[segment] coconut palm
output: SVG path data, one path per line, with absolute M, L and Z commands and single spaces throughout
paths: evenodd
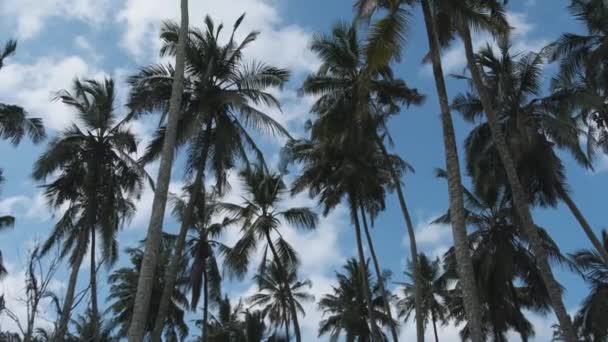
M 371 67 L 369 60 L 371 54 L 370 43 L 366 45 L 358 39 L 356 28 L 345 24 L 336 24 L 331 35 L 319 35 L 313 40 L 312 49 L 321 59 L 322 64 L 317 72 L 308 76 L 301 89 L 303 93 L 319 97 L 312 109 L 318 116 L 314 123 L 315 136 L 346 144 L 371 144 L 380 151 L 387 166 L 390 178 L 386 184 L 396 189 L 413 250 L 415 250 L 415 237 L 401 185 L 398 170 L 394 170 L 383 141 L 383 137 L 390 139 L 386 124 L 389 117 L 398 113 L 401 105 L 420 104 L 424 98 L 416 90 L 408 87 L 402 80 L 394 79 L 388 66 L 377 69 Z M 398 340 L 396 329 L 391 328 L 393 339 Z M 374 257 L 374 264 L 378 263 Z M 380 284 L 382 289 L 385 284 Z
M 27 135 L 31 139 L 33 143 L 39 143 L 46 138 L 45 130 L 41 119 L 28 117 L 24 109 L 18 106 L 0 103 L 0 139 L 5 140 L 10 140 L 13 145 L 18 145 L 23 138 Z M 4 60 L 15 53 L 18 43 L 14 40 L 10 40 L 5 43 L 4 47 L 0 48 L 0 70 L 4 65 Z
M 442 271 L 440 259 L 430 260 L 424 253 L 420 253 L 418 258 L 420 274 L 422 281 L 420 284 L 423 297 L 423 324 L 426 328 L 429 322 L 432 324 L 435 341 L 439 341 L 437 329 L 437 322 L 445 326 L 449 320 L 447 303 L 445 298 L 448 294 L 447 282 L 445 277 L 442 277 Z M 401 283 L 403 296 L 398 300 L 396 304 L 400 318 L 408 321 L 415 310 L 415 285 L 413 272 L 414 266 L 410 261 L 408 265 L 408 270 L 406 274 L 411 281 L 410 283 Z
M 186 70 L 182 112 L 178 125 L 177 147 L 188 145 L 186 174 L 191 180 L 194 194 L 184 212 L 182 224 L 176 247 L 174 265 L 178 263 L 183 253 L 186 233 L 192 220 L 196 196 L 204 186 L 206 169 L 210 169 L 215 176 L 217 192 L 223 193 L 228 171 L 233 168 L 239 159 L 248 164 L 247 152 L 252 151 L 260 161 L 263 157 L 251 134 L 252 130 L 258 133 L 271 133 L 289 137 L 289 133 L 275 120 L 254 106 L 259 105 L 279 108 L 279 101 L 267 91 L 273 87 L 280 87 L 288 80 L 288 71 L 258 62 L 248 62 L 244 61 L 246 48 L 256 40 L 258 32 L 251 32 L 240 42 L 235 39 L 235 33 L 244 19 L 244 14 L 236 22 L 227 42 L 223 44 L 221 35 L 222 25 L 216 26 L 211 17 L 206 17 L 204 29 L 191 28 L 186 49 Z M 129 80 L 132 84 L 130 104 L 134 116 L 152 112 L 157 108 L 166 108 L 170 100 L 170 86 L 174 73 L 170 66 L 152 65 L 144 68 Z M 179 34 L 179 26 L 168 21 L 160 31 L 164 43 L 161 49 L 161 55 L 174 55 Z M 148 163 L 158 158 L 165 136 L 165 127 L 160 127 L 142 159 Z M 158 329 L 162 328 L 162 318 L 170 290 L 169 286 L 161 303 Z M 176 276 L 175 266 L 171 266 L 167 275 L 167 285 L 171 285 Z M 158 330 L 152 340 L 159 340 L 160 334 Z
M 137 248 L 128 248 L 126 252 L 130 259 L 130 265 L 113 271 L 108 278 L 111 289 L 107 300 L 111 303 L 109 309 L 113 315 L 112 323 L 116 328 L 118 338 L 126 338 L 134 309 L 135 293 L 144 256 L 142 248 Z M 185 275 L 178 279 L 170 302 L 168 314 L 165 318 L 164 333 L 166 341 L 183 341 L 188 333 L 188 327 L 184 320 L 185 310 L 188 306 L 188 301 L 183 289 L 187 286 L 188 279 Z M 160 297 L 163 288 L 164 274 L 170 259 L 171 251 L 175 244 L 176 236 L 164 234 L 162 240 L 161 253 L 155 274 L 156 278 L 149 285 L 153 294 L 149 305 L 151 309 L 146 321 L 145 335 L 148 339 L 153 330 Z M 180 274 L 185 274 L 186 265 L 182 263 Z
M 229 203 L 221 204 L 224 210 L 232 213 L 243 220 L 240 239 L 236 242 L 234 246 L 225 252 L 225 265 L 231 273 L 242 277 L 247 271 L 253 253 L 260 243 L 264 246 L 264 257 L 262 262 L 266 262 L 266 256 L 269 249 L 283 280 L 282 285 L 288 297 L 295 337 L 297 341 L 301 341 L 301 334 L 297 314 L 297 306 L 288 281 L 288 271 L 290 267 L 296 267 L 299 262 L 297 254 L 293 248 L 283 237 L 280 232 L 281 224 L 288 223 L 299 229 L 309 231 L 316 228 L 318 217 L 311 209 L 304 207 L 281 208 L 281 202 L 288 191 L 279 174 L 270 173 L 262 166 L 256 165 L 251 168 L 244 169 L 240 174 L 245 191 L 245 201 L 244 205 Z M 273 235 L 277 237 L 273 241 Z
M 333 287 L 332 293 L 324 295 L 318 303 L 319 309 L 323 311 L 324 319 L 320 322 L 319 331 L 319 337 L 329 334 L 331 341 L 336 341 L 344 334 L 347 341 L 390 341 L 383 333 L 378 339 L 367 322 L 371 319 L 368 316 L 368 304 L 365 293 L 365 289 L 360 272 L 365 272 L 369 283 L 372 287 L 374 295 L 372 305 L 375 314 L 374 316 L 378 323 L 383 326 L 395 325 L 384 310 L 384 301 L 377 285 L 374 281 L 373 276 L 368 272 L 368 268 L 360 268 L 359 262 L 351 257 L 343 267 L 343 273 L 336 273 L 338 284 Z
M 602 0 L 572 0 L 569 6 L 569 10 L 575 18 L 583 24 L 586 30 L 585 34 L 573 33 L 565 33 L 555 42 L 551 44 L 545 49 L 550 61 L 559 61 L 559 75 L 554 79 L 553 90 L 566 97 L 567 101 L 574 105 L 580 120 L 588 129 L 590 147 L 597 142 L 604 150 L 608 152 L 608 108 L 606 107 L 607 87 L 606 81 L 608 73 L 606 66 L 608 59 L 608 53 L 606 49 L 608 45 L 608 29 L 605 24 L 608 19 L 608 5 Z
M 204 333 L 208 335 L 207 338 L 209 342 L 232 342 L 241 341 L 245 339 L 243 335 L 242 324 L 240 317 L 243 310 L 241 301 L 234 308 L 232 305 L 228 296 L 224 296 L 224 298 L 220 298 L 217 303 L 217 311 L 215 315 L 212 315 L 208 326 L 203 329 Z M 203 321 L 196 321 L 196 325 L 202 325 Z
M 262 314 L 269 319 L 276 332 L 282 326 L 285 330 L 285 335 L 288 341 L 290 337 L 289 327 L 291 320 L 291 316 L 289 295 L 286 290 L 286 286 L 283 285 L 283 279 L 277 263 L 273 261 L 270 261 L 259 270 L 259 272 L 253 277 L 258 287 L 257 293 L 248 298 L 248 302 L 253 306 L 261 307 Z M 304 309 L 301 304 L 302 301 L 313 301 L 314 297 L 305 290 L 313 285 L 310 280 L 298 281 L 296 268 L 291 264 L 286 268 L 287 276 L 287 282 L 295 303 L 298 312 L 303 315 L 305 314 Z
M 152 206 L 150 222 L 147 232 L 145 251 L 138 283 L 132 318 L 129 330 L 129 342 L 139 342 L 143 340 L 149 314 L 152 287 L 148 286 L 155 278 L 155 272 L 158 262 L 162 239 L 162 229 L 175 151 L 177 136 L 178 124 L 182 105 L 186 48 L 189 25 L 188 0 L 180 0 L 181 12 L 181 25 L 175 55 L 175 70 L 173 79 L 171 83 L 171 95 L 168 107 L 163 113 L 167 113 L 167 119 L 165 137 L 162 144 L 159 169 Z
M 89 308 L 83 315 L 79 315 L 74 319 L 72 321 L 74 328 L 74 332 L 72 332 L 68 338 L 69 341 L 84 341 L 91 342 L 97 340 L 97 339 L 104 342 L 117 342 L 120 340 L 112 335 L 113 327 L 109 324 L 105 324 L 101 319 L 97 323 L 97 318 L 95 313 L 93 313 Z M 99 327 L 97 327 L 98 323 Z
M 62 244 L 61 257 L 70 256 L 71 273 L 62 313 L 57 329 L 58 337 L 65 334 L 71 311 L 78 272 L 87 249 L 90 249 L 90 269 L 91 309 L 94 314 L 99 312 L 97 305 L 96 260 L 98 243 L 105 265 L 112 265 L 118 258 L 116 234 L 122 226 L 134 213 L 133 199 L 140 195 L 146 173 L 131 157 L 137 150 L 136 137 L 129 129 L 117 122 L 117 116 L 114 111 L 115 87 L 111 79 L 99 80 L 74 80 L 72 92 L 65 90 L 58 93 L 58 99 L 76 111 L 81 125 L 73 124 L 52 140 L 46 150 L 34 164 L 33 178 L 44 183 L 45 194 L 51 207 L 58 208 L 65 205 L 67 209 L 59 219 L 41 251 L 44 255 L 55 245 Z M 45 182 L 51 176 L 53 181 Z
M 601 257 L 596 251 L 588 250 L 582 250 L 570 255 L 573 260 L 583 273 L 585 279 L 589 284 L 591 288 L 591 292 L 583 301 L 579 310 L 574 319 L 574 323 L 581 336 L 590 341 L 608 341 L 608 316 L 606 311 L 608 307 L 608 267 L 603 261 Z M 605 248 L 608 248 L 608 233 L 603 230 L 602 237 Z
M 591 162 L 579 144 L 579 130 L 576 120 L 571 117 L 569 112 L 562 110 L 560 101 L 555 101 L 554 96 L 543 98 L 538 97 L 541 81 L 543 62 L 540 55 L 532 53 L 518 57 L 511 52 L 508 41 L 501 41 L 498 54 L 489 46 L 478 53 L 479 64 L 484 68 L 485 82 L 492 93 L 497 94 L 493 99 L 495 107 L 500 109 L 501 128 L 505 134 L 520 179 L 527 192 L 531 202 L 546 206 L 555 206 L 559 200 L 563 200 L 579 222 L 584 232 L 604 260 L 608 260 L 608 254 L 569 193 L 562 161 L 554 150 L 556 147 L 570 152 L 576 161 L 584 167 L 591 168 Z M 469 135 L 466 141 L 467 155 L 467 168 L 473 179 L 477 191 L 488 193 L 496 193 L 498 188 L 507 183 L 504 171 L 487 123 L 482 121 Z M 484 114 L 479 98 L 474 91 L 459 95 L 454 99 L 453 107 L 462 113 L 466 121 L 475 122 Z
M 404 11 L 404 7 L 412 6 L 413 4 L 420 3 L 425 24 L 429 48 L 426 60 L 431 62 L 441 113 L 441 117 L 446 164 L 446 169 L 448 173 L 448 189 L 450 208 L 453 218 L 452 229 L 458 260 L 459 274 L 463 281 L 463 292 L 466 298 L 467 313 L 471 321 L 476 322 L 480 320 L 480 305 L 476 293 L 472 264 L 466 243 L 466 228 L 464 214 L 463 192 L 461 186 L 462 182 L 455 134 L 441 59 L 441 50 L 450 39 L 445 39 L 444 29 L 446 25 L 439 25 L 447 12 L 437 11 L 436 1 L 424 0 L 385 0 L 381 1 L 369 0 L 358 0 L 356 4 L 358 17 L 369 18 L 379 7 L 387 10 L 388 14 L 376 24 L 374 28 L 377 46 L 388 46 L 387 52 L 392 52 L 395 57 L 399 56 L 399 46 L 403 45 L 407 27 L 408 17 Z M 417 318 L 417 342 L 424 342 L 422 320 Z M 413 257 L 417 256 L 412 249 Z M 481 331 L 478 326 L 475 331 Z

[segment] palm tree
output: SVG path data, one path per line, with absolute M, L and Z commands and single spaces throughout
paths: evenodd
M 441 59 L 441 48 L 446 45 L 447 40 L 442 40 L 441 19 L 446 12 L 442 13 L 435 8 L 435 1 L 423 0 L 414 1 L 410 0 L 388 0 L 384 1 L 366 0 L 357 1 L 358 13 L 359 17 L 370 17 L 378 6 L 387 9 L 389 13 L 377 28 L 386 27 L 389 35 L 377 35 L 378 41 L 383 45 L 389 47 L 388 52 L 392 50 L 395 55 L 399 56 L 398 44 L 403 43 L 404 30 L 407 26 L 408 17 L 403 15 L 403 7 L 411 5 L 419 1 L 422 9 L 430 51 L 426 58 L 431 61 L 440 108 L 446 163 L 446 168 L 448 175 L 448 189 L 450 209 L 453 217 L 452 227 L 453 237 L 458 259 L 459 275 L 463 282 L 463 292 L 466 298 L 465 303 L 469 320 L 473 322 L 478 322 L 480 318 L 480 307 L 479 300 L 476 295 L 472 263 L 466 244 L 466 228 L 464 216 L 464 208 L 462 182 L 455 134 Z M 417 322 L 417 342 L 424 342 L 424 337 L 421 316 L 419 312 Z M 475 327 L 475 331 L 480 332 L 480 327 Z M 477 333 L 478 341 L 481 336 Z
M 182 224 L 175 251 L 175 259 L 167 274 L 168 287 L 161 302 L 157 331 L 153 337 L 155 341 L 159 339 L 162 328 L 162 320 L 171 290 L 171 285 L 176 277 L 175 266 L 183 256 L 186 234 L 192 222 L 196 196 L 204 188 L 206 168 L 210 168 L 214 172 L 218 193 L 224 191 L 227 173 L 239 159 L 249 164 L 247 152 L 252 150 L 260 161 L 264 159 L 249 130 L 261 133 L 271 133 L 289 137 L 289 133 L 277 122 L 268 115 L 253 106 L 258 105 L 280 108 L 278 100 L 267 90 L 272 87 L 280 87 L 288 80 L 288 71 L 258 62 L 244 62 L 244 51 L 258 36 L 258 32 L 250 32 L 241 43 L 233 38 L 245 15 L 237 20 L 227 43 L 222 44 L 220 33 L 223 25 L 216 26 L 211 17 L 206 17 L 204 30 L 194 29 L 189 30 L 186 52 L 186 70 L 182 112 L 178 125 L 177 146 L 188 145 L 186 175 L 192 178 L 193 195 L 184 212 Z M 143 69 L 130 79 L 132 86 L 130 104 L 134 116 L 152 112 L 157 108 L 166 108 L 170 100 L 170 87 L 173 77 L 171 66 L 151 65 Z M 163 26 L 161 34 L 164 44 L 161 49 L 162 56 L 175 54 L 180 29 L 177 24 L 169 22 Z M 151 162 L 159 157 L 165 136 L 165 127 L 160 127 L 142 159 L 146 162 Z
M 361 268 L 359 262 L 351 257 L 343 267 L 344 273 L 336 273 L 338 284 L 334 286 L 332 293 L 324 295 L 318 304 L 319 309 L 323 311 L 324 319 L 320 322 L 319 331 L 319 337 L 329 333 L 331 341 L 337 341 L 344 332 L 347 341 L 390 341 L 383 333 L 378 339 L 367 322 L 370 320 L 369 315 L 368 305 L 362 280 L 361 272 L 368 273 L 364 275 L 374 290 L 372 305 L 374 312 L 374 317 L 383 327 L 397 324 L 396 322 L 392 322 L 384 309 L 384 301 L 377 285 L 367 268 Z
M 127 339 L 131 342 L 139 342 L 143 340 L 145 329 L 150 311 L 151 288 L 149 284 L 155 279 L 155 272 L 160 253 L 162 234 L 162 227 L 165 211 L 177 137 L 177 132 L 183 96 L 185 60 L 188 30 L 189 26 L 188 0 L 180 0 L 181 6 L 181 25 L 175 57 L 175 74 L 171 86 L 171 96 L 168 108 L 168 116 L 165 135 L 162 146 L 159 169 L 152 207 L 150 222 L 147 233 L 145 251 L 138 283 L 132 318 Z
M 580 146 L 578 124 L 553 96 L 542 98 L 537 97 L 540 87 L 543 63 L 541 55 L 531 53 L 517 58 L 511 53 L 508 41 L 504 40 L 499 43 L 500 49 L 498 54 L 489 47 L 481 50 L 478 54 L 479 63 L 484 69 L 485 82 L 492 93 L 497 95 L 494 99 L 494 105 L 500 109 L 501 128 L 506 136 L 522 185 L 526 188 L 532 203 L 555 206 L 558 200 L 563 200 L 580 224 L 586 235 L 603 258 L 608 261 L 608 254 L 569 194 L 563 164 L 553 148 L 558 147 L 571 153 L 576 161 L 584 167 L 591 168 L 591 162 Z M 496 188 L 508 183 L 487 123 L 482 122 L 469 135 L 466 141 L 467 155 L 467 168 L 479 192 L 497 193 Z M 475 122 L 484 114 L 480 99 L 474 91 L 456 96 L 452 106 L 462 113 L 465 120 Z
M 242 327 L 243 323 L 240 318 L 243 309 L 240 301 L 234 308 L 231 304 L 229 297 L 225 296 L 224 298 L 220 298 L 217 303 L 217 311 L 216 315 L 212 315 L 211 319 L 208 325 L 202 329 L 209 342 L 233 342 L 245 340 Z M 203 321 L 196 321 L 197 325 L 202 325 Z
M 290 244 L 281 236 L 280 229 L 282 223 L 289 223 L 297 228 L 310 231 L 316 228 L 318 217 L 312 210 L 306 207 L 294 207 L 280 210 L 281 201 L 288 190 L 279 175 L 271 173 L 262 166 L 256 165 L 251 168 L 244 169 L 240 174 L 246 194 L 244 205 L 225 203 L 221 204 L 224 210 L 232 213 L 243 220 L 243 225 L 241 229 L 241 236 L 234 246 L 225 252 L 225 264 L 232 273 L 238 276 L 242 276 L 246 273 L 253 252 L 259 244 L 263 244 L 265 252 L 262 262 L 266 262 L 266 256 L 269 249 L 283 280 L 282 285 L 288 297 L 295 337 L 297 341 L 301 341 L 301 334 L 297 314 L 296 302 L 288 281 L 289 269 L 298 265 L 298 257 L 296 252 Z M 277 238 L 273 240 L 275 233 Z
M 286 286 L 283 285 L 283 279 L 279 267 L 275 261 L 268 261 L 259 271 L 254 277 L 258 287 L 258 292 L 247 299 L 254 306 L 261 307 L 261 311 L 264 317 L 268 317 L 276 332 L 280 327 L 284 327 L 287 340 L 290 338 L 289 327 L 291 320 L 291 316 L 289 295 L 286 290 Z M 308 280 L 302 281 L 298 280 L 296 269 L 291 263 L 286 269 L 287 275 L 287 282 L 295 303 L 298 312 L 303 315 L 305 314 L 304 309 L 301 304 L 302 301 L 310 301 L 314 300 L 314 296 L 306 292 L 306 287 L 310 288 L 313 284 Z
M 40 142 L 46 138 L 45 130 L 41 119 L 28 117 L 23 108 L 17 106 L 0 103 L 0 139 L 5 140 L 10 140 L 13 145 L 18 145 L 24 136 L 29 136 L 32 141 L 36 144 Z M 5 43 L 4 48 L 0 48 L 0 70 L 4 65 L 4 60 L 15 53 L 18 44 L 15 40 L 10 40 Z
M 583 301 L 579 310 L 574 319 L 574 324 L 581 336 L 590 341 L 608 341 L 608 316 L 606 310 L 608 306 L 608 268 L 601 257 L 596 251 L 586 250 L 582 250 L 570 255 L 575 263 L 582 271 L 585 279 L 591 286 L 591 292 Z M 604 230 L 602 233 L 604 248 L 608 248 L 608 233 Z
M 116 270 L 109 276 L 110 292 L 108 299 L 111 303 L 109 308 L 114 317 L 112 323 L 116 328 L 118 338 L 126 338 L 134 309 L 135 293 L 144 256 L 144 251 L 140 248 L 128 248 L 125 252 L 129 255 L 131 265 Z M 170 302 L 168 314 L 165 318 L 164 333 L 166 341 L 175 341 L 182 340 L 188 335 L 188 327 L 184 320 L 185 316 L 185 309 L 188 305 L 188 301 L 183 289 L 187 284 L 188 278 L 184 276 L 178 279 Z M 175 245 L 176 236 L 164 234 L 162 239 L 161 254 L 155 271 L 156 277 L 150 284 L 152 295 L 149 306 L 151 310 L 149 315 L 146 319 L 145 336 L 149 337 L 153 330 L 160 297 L 163 288 L 164 274 L 170 260 L 171 250 Z M 187 266 L 182 263 L 180 274 L 184 274 Z
M 91 342 L 97 339 L 104 342 L 117 342 L 120 340 L 112 335 L 113 328 L 111 324 L 106 324 L 101 320 L 97 321 L 96 314 L 88 308 L 84 315 L 78 315 L 78 317 L 72 320 L 75 331 L 68 336 L 68 340 L 73 341 L 84 341 Z
M 95 80 L 74 81 L 72 92 L 65 90 L 58 93 L 58 98 L 65 104 L 76 110 L 82 125 L 73 124 L 52 140 L 44 153 L 39 157 L 34 166 L 33 179 L 46 182 L 47 177 L 53 177 L 53 181 L 43 184 L 50 207 L 57 208 L 67 204 L 67 209 L 56 224 L 53 231 L 40 251 L 45 254 L 55 245 L 62 244 L 61 257 L 70 254 L 71 273 L 62 313 L 57 329 L 58 339 L 65 334 L 71 311 L 78 272 L 85 254 L 90 246 L 90 264 L 91 311 L 98 314 L 96 276 L 96 240 L 99 235 L 103 263 L 110 266 L 117 260 L 118 252 L 116 237 L 117 232 L 134 213 L 135 209 L 132 200 L 140 194 L 146 172 L 130 157 L 137 151 L 137 142 L 133 133 L 116 121 L 117 117 L 114 111 L 115 87 L 111 78 L 100 82 Z
M 577 117 L 588 129 L 587 135 L 590 151 L 594 150 L 598 143 L 604 152 L 608 151 L 608 110 L 606 106 L 607 88 L 606 80 L 608 75 L 606 47 L 608 43 L 608 29 L 604 24 L 608 18 L 607 4 L 600 0 L 572 0 L 569 9 L 573 16 L 583 24 L 587 32 L 585 34 L 565 33 L 555 42 L 549 45 L 545 50 L 550 62 L 559 61 L 559 74 L 553 81 L 552 87 L 553 91 L 563 97 L 566 103 L 572 105 Z
M 442 276 L 440 259 L 430 260 L 424 253 L 420 253 L 418 259 L 422 282 L 420 284 L 423 297 L 423 325 L 426 327 L 429 321 L 432 323 L 435 341 L 439 342 L 437 327 L 438 322 L 444 325 L 448 323 L 448 310 L 445 296 L 448 296 L 448 291 L 446 278 Z M 410 260 L 406 274 L 411 279 L 412 283 L 402 283 L 403 289 L 403 297 L 399 299 L 396 303 L 400 318 L 404 318 L 407 322 L 415 308 L 415 285 L 413 272 L 414 266 Z
M 218 213 L 218 207 L 216 203 L 216 197 L 214 193 L 207 193 L 198 195 L 193 215 L 194 219 L 190 230 L 191 234 L 187 237 L 186 246 L 186 253 L 189 257 L 190 262 L 188 287 L 191 291 L 190 306 L 193 310 L 197 307 L 202 293 L 203 299 L 203 313 L 202 328 L 207 327 L 209 302 L 219 300 L 221 295 L 221 276 L 217 259 L 216 250 L 224 245 L 216 240 L 220 237 L 224 230 L 239 220 L 226 218 L 219 222 L 214 222 L 214 215 Z M 181 221 L 187 205 L 186 199 L 175 198 L 173 213 Z
M 0 216 L 0 231 L 8 228 L 12 228 L 14 225 L 15 219 L 13 216 L 9 215 L 3 215 L 5 216 Z M 2 262 L 2 254 L 0 250 L 0 279 L 1 279 L 6 276 L 7 272 L 7 271 Z M 0 185 L 1 187 L 3 180 L 4 182 L 4 178 L 2 175 L 2 171 L 0 168 Z

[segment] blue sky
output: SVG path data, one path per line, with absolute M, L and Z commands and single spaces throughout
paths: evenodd
M 120 83 L 117 113 L 122 113 L 126 89 L 124 81 L 138 66 L 158 61 L 158 26 L 163 19 L 177 18 L 177 2 L 164 0 L 3 0 L 0 4 L 0 41 L 12 38 L 20 39 L 17 54 L 0 73 L 0 102 L 20 104 L 32 114 L 44 118 L 51 136 L 74 119 L 72 111 L 59 103 L 51 101 L 53 93 L 69 86 L 73 77 L 98 78 L 110 75 Z M 260 40 L 248 50 L 248 57 L 292 69 L 292 80 L 287 88 L 276 92 L 283 104 L 283 114 L 273 111 L 272 115 L 300 135 L 313 99 L 297 97 L 296 90 L 303 77 L 318 65 L 317 59 L 306 49 L 314 32 L 326 32 L 336 20 L 352 20 L 352 0 L 206 0 L 190 0 L 190 25 L 201 25 L 205 15 L 209 14 L 217 21 L 230 25 L 243 12 L 248 13 L 240 34 L 253 29 L 261 31 Z M 416 9 L 407 46 L 401 63 L 395 66 L 396 74 L 428 96 L 424 106 L 406 109 L 390 126 L 396 144 L 393 150 L 414 166 L 416 172 L 405 177 L 405 192 L 416 226 L 421 250 L 437 256 L 452 244 L 450 227 L 428 225 L 447 208 L 446 184 L 434 178 L 433 169 L 444 165 L 439 113 L 430 67 L 420 64 L 427 47 L 424 28 Z M 0 199 L 0 214 L 9 213 L 17 217 L 16 228 L 0 235 L 0 249 L 12 274 L 0 284 L 0 289 L 19 315 L 24 314 L 17 303 L 23 287 L 22 269 L 27 249 L 46 238 L 54 222 L 53 213 L 47 209 L 39 187 L 29 177 L 32 164 L 44 148 L 24 142 L 17 148 L 0 141 L 0 162 L 6 181 Z M 330 288 L 334 271 L 355 252 L 349 219 L 344 208 L 340 207 L 322 221 L 316 232 L 304 234 L 286 227 L 286 236 L 297 248 L 303 261 L 302 276 L 311 279 L 314 285 L 311 290 L 318 298 Z M 514 49 L 521 51 L 538 50 L 564 32 L 581 31 L 580 27 L 566 11 L 567 0 L 515 0 L 510 2 L 508 15 L 513 28 Z M 382 265 L 395 273 L 395 281 L 403 281 L 402 271 L 409 251 L 404 239 L 405 231 L 395 198 L 390 197 L 386 211 L 378 219 L 373 233 Z M 583 170 L 564 155 L 568 179 L 573 191 L 572 196 L 597 232 L 605 225 L 602 206 L 595 193 L 606 186 L 607 158 L 597 158 L 595 172 Z M 548 229 L 565 253 L 589 246 L 574 218 L 562 205 L 555 209 L 535 210 L 536 222 Z M 148 189 L 141 198 L 138 215 L 119 235 L 121 248 L 132 246 L 144 237 L 153 195 Z M 565 300 L 569 310 L 575 310 L 587 290 L 585 285 L 571 273 L 557 270 L 558 278 L 567 289 Z M 444 54 L 445 73 L 458 73 L 463 70 L 465 62 L 462 48 L 458 42 Z M 317 323 L 321 315 L 310 302 L 303 324 L 306 340 L 315 340 Z M 254 289 L 248 275 L 243 282 L 231 282 L 226 290 L 234 297 L 250 294 Z M 534 317 L 538 341 L 548 340 L 553 317 Z M 271 137 L 259 137 L 269 160 L 276 161 L 281 140 Z M 142 137 L 142 148 L 153 129 L 156 117 L 131 126 Z M 471 126 L 465 123 L 454 113 L 459 148 Z M 172 191 L 179 191 L 183 174 L 179 159 L 172 177 Z M 451 98 L 464 89 L 462 82 L 448 78 L 448 90 Z M 303 195 L 287 200 L 288 204 L 315 206 L 315 202 Z M 58 290 L 64 288 L 68 272 L 62 268 L 54 286 Z M 239 201 L 239 183 L 233 175 L 233 190 L 228 200 Z M 446 326 L 442 332 L 446 340 L 455 339 L 457 329 Z M 4 316 L 0 316 L 1 329 L 14 329 L 15 325 Z M 105 269 L 100 276 L 101 298 L 107 293 Z M 414 336 L 414 326 L 407 323 L 401 330 L 404 337 Z M 555 71 L 555 66 L 546 66 L 544 76 L 547 81 Z M 484 45 L 488 37 L 479 34 L 475 39 L 476 46 Z M 175 230 L 175 222 L 169 217 L 165 225 L 168 230 Z M 87 279 L 85 265 L 80 277 L 81 287 Z M 235 230 L 227 234 L 226 241 L 235 241 Z M 42 316 L 52 319 L 50 306 Z M 152 165 L 149 172 L 156 178 L 156 167 Z M 127 262 L 126 258 L 121 258 L 117 267 Z

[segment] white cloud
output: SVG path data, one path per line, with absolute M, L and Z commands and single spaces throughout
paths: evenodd
M 31 196 L 19 195 L 6 198 L 0 201 L 0 215 L 12 215 L 17 217 L 18 219 L 22 217 L 38 222 L 42 222 L 48 220 L 52 215 L 50 211 L 47 207 L 46 199 L 44 197 L 43 193 L 40 191 Z
M 32 38 L 39 33 L 46 26 L 48 18 L 60 18 L 64 20 L 75 19 L 87 24 L 98 24 L 106 17 L 109 6 L 109 0 L 3 0 L 0 4 L 0 16 L 9 23 L 15 22 L 19 39 L 27 39 Z

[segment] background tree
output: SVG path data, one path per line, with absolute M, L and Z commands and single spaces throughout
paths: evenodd
M 324 319 L 320 322 L 319 331 L 319 337 L 324 335 L 329 334 L 332 341 L 338 340 L 343 333 L 348 341 L 374 341 L 374 335 L 369 324 L 368 305 L 360 272 L 366 272 L 368 281 L 374 290 L 372 305 L 375 312 L 374 316 L 378 323 L 385 327 L 397 323 L 391 322 L 384 308 L 383 301 L 377 285 L 367 268 L 362 269 L 356 259 L 350 258 L 343 268 L 343 273 L 336 273 L 338 284 L 334 286 L 332 293 L 324 295 L 318 303 L 319 309 L 323 311 Z M 383 333 L 379 341 L 390 341 Z

